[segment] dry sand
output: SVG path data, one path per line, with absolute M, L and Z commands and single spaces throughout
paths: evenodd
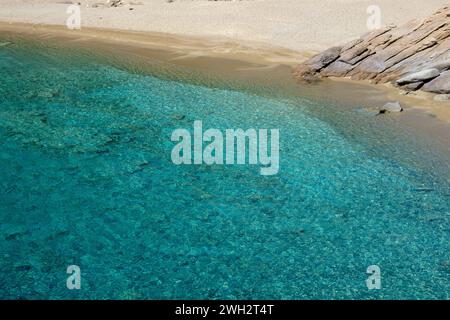
M 231 1 L 183 0 L 124 0 L 125 6 L 111 8 L 102 5 L 108 0 L 0 0 L 0 21 L 64 25 L 68 15 L 65 11 L 71 2 L 81 4 L 82 27 L 90 27 L 142 31 L 161 32 L 188 36 L 222 38 L 237 41 L 263 43 L 278 47 L 282 47 L 298 51 L 319 51 L 334 45 L 340 44 L 359 36 L 367 31 L 368 6 L 376 4 L 381 8 L 382 24 L 400 24 L 415 18 L 425 17 L 444 5 L 448 4 L 450 0 L 295 0 L 253 0 Z

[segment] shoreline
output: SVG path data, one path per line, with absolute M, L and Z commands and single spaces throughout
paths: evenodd
M 220 58 L 230 58 L 230 56 L 235 60 L 253 63 L 260 63 L 270 65 L 282 64 L 292 66 L 304 61 L 317 53 L 316 51 L 311 51 L 301 52 L 258 42 L 246 42 L 245 45 L 241 42 L 235 41 L 225 38 L 215 37 L 187 36 L 168 33 L 144 31 L 138 31 L 89 27 L 85 27 L 79 30 L 69 30 L 65 26 L 53 24 L 42 24 L 0 21 L 0 31 L 8 31 L 16 33 L 30 34 L 34 35 L 38 34 L 43 35 L 47 33 L 63 38 L 76 38 L 80 41 L 89 40 L 98 40 L 106 42 L 120 43 L 127 46 L 135 46 L 179 52 L 188 57 L 197 57 L 206 56 Z
M 298 83 L 292 76 L 292 68 L 297 62 L 291 61 L 298 53 L 267 47 L 262 49 L 228 41 L 224 43 L 214 39 L 194 38 L 146 32 L 131 32 L 120 30 L 111 30 L 84 28 L 80 30 L 69 30 L 63 27 L 17 23 L 8 23 L 0 22 L 0 34 L 6 33 L 38 41 L 58 40 L 54 43 L 104 52 L 125 57 L 133 64 L 145 66 L 146 62 L 155 59 L 184 68 L 188 68 L 197 72 L 218 75 L 226 81 L 240 81 L 243 87 L 254 84 L 269 87 L 285 94 L 355 106 L 359 105 L 365 108 L 375 108 L 389 101 L 398 100 L 405 106 L 405 113 L 388 115 L 399 121 L 403 121 L 419 131 L 435 137 L 446 145 L 445 139 L 450 135 L 450 111 L 446 102 L 440 103 L 422 95 L 415 97 L 402 95 L 398 89 L 393 86 L 372 84 L 367 81 L 355 81 L 347 79 L 325 79 L 316 84 L 309 85 Z M 120 43 L 120 48 L 113 47 Z

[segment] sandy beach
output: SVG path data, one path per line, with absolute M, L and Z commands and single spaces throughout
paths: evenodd
M 375 2 L 370 0 L 276 0 L 211 1 L 203 0 L 177 0 L 170 2 L 166 0 L 123 0 L 124 6 L 108 7 L 104 5 L 108 0 L 1 0 L 0 5 L 0 21 L 45 24 L 65 25 L 68 15 L 65 10 L 72 3 L 81 3 L 81 26 L 85 27 L 158 32 L 197 37 L 203 37 L 269 45 L 299 51 L 319 51 L 335 45 L 344 43 L 367 32 L 368 6 L 379 5 L 382 25 L 401 24 L 413 19 L 425 17 L 444 5 L 448 4 L 448 0 L 431 0 L 427 1 L 417 0 L 379 0 Z

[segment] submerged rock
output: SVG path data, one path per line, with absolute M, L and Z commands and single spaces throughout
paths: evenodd
M 31 265 L 19 265 L 15 267 L 15 271 L 22 272 L 29 271 L 33 268 L 32 267 Z
M 333 47 L 311 58 L 294 69 L 294 75 L 301 80 L 317 79 L 330 76 L 339 77 L 349 77 L 355 80 L 370 80 L 375 83 L 384 83 L 391 82 L 402 87 L 408 91 L 422 90 L 439 93 L 450 93 L 450 7 L 444 7 L 431 16 L 425 19 L 411 21 L 401 27 L 387 26 L 369 33 L 341 47 Z

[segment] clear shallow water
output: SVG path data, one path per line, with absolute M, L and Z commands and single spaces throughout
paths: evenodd
M 198 86 L 120 69 L 80 53 L 19 43 L 0 47 L 0 298 L 98 298 L 144 298 L 299 299 L 450 298 L 450 194 L 448 182 L 448 153 L 435 152 L 387 120 L 305 99 L 274 99 L 222 88 Z M 202 120 L 205 128 L 280 128 L 280 174 L 267 177 L 259 175 L 259 166 L 174 166 L 170 159 L 172 129 L 191 128 L 194 120 Z M 66 290 L 66 267 L 71 264 L 80 265 L 82 273 L 82 291 Z M 365 285 L 366 267 L 379 264 L 382 274 L 382 291 L 369 291 Z

